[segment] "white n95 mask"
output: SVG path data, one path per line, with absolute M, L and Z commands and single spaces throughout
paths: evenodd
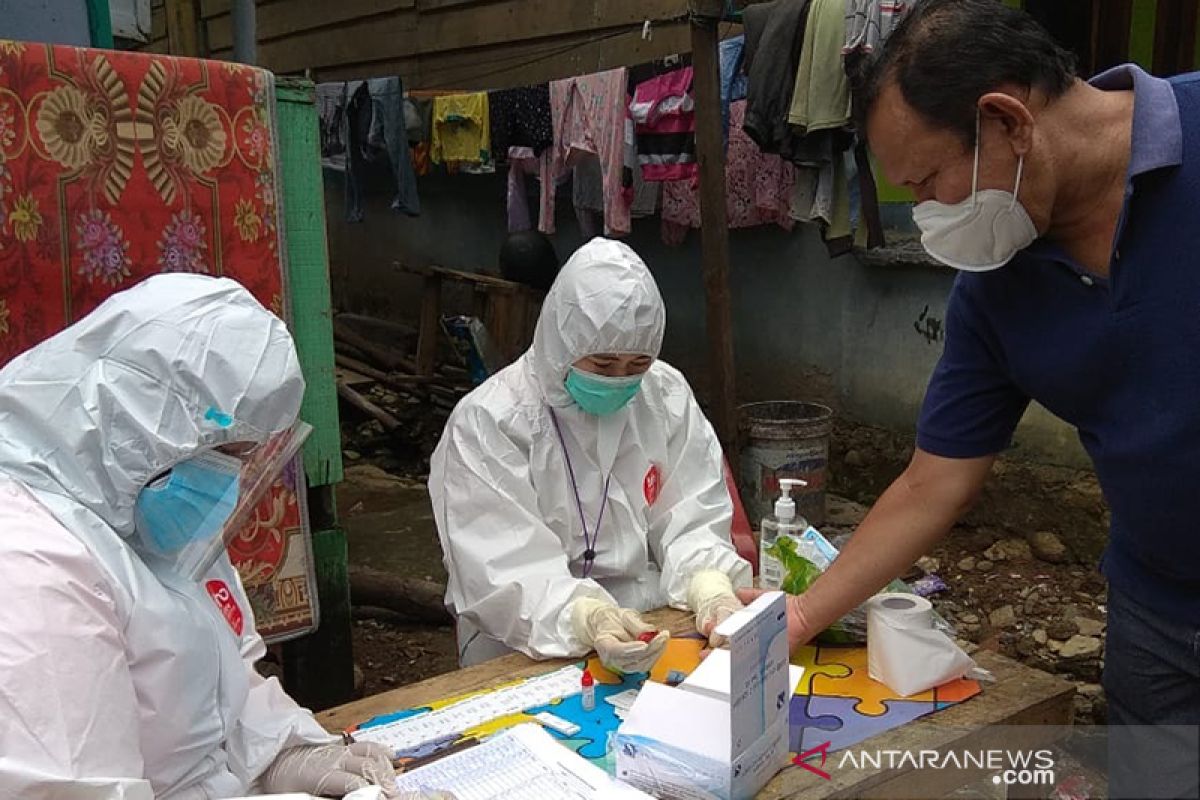
M 980 152 L 979 117 L 977 111 L 974 163 L 971 196 L 956 204 L 945 204 L 935 201 L 920 202 L 913 210 L 914 221 L 922 232 L 921 242 L 928 253 L 940 262 L 957 269 L 970 272 L 985 272 L 1000 268 L 1037 238 L 1037 230 L 1027 212 L 1018 200 L 1023 170 L 1023 156 L 1019 158 L 1013 192 L 993 189 L 978 191 L 978 179 Z

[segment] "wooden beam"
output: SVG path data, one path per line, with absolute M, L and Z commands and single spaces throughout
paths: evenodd
M 1132 17 L 1132 0 L 1097 0 L 1097 11 L 1096 16 L 1097 26 L 1094 70 L 1098 72 L 1113 66 L 1130 61 L 1130 29 Z
M 652 41 L 642 40 L 639 31 L 632 30 L 599 40 L 590 32 L 531 42 L 520 42 L 489 47 L 484 51 L 469 50 L 406 56 L 399 48 L 392 48 L 392 55 L 380 61 L 323 59 L 328 65 L 315 67 L 316 77 L 323 81 L 404 75 L 405 89 L 496 89 L 535 84 L 627 65 L 645 63 L 670 54 L 691 52 L 691 41 L 687 22 L 657 25 Z
M 738 436 L 731 302 L 729 279 L 729 250 L 723 139 L 719 97 L 718 19 L 696 17 L 691 22 L 692 50 L 694 73 L 693 87 L 696 109 L 696 147 L 699 166 L 702 256 L 706 303 L 706 324 L 709 343 L 709 414 L 732 470 L 737 474 Z
M 110 49 L 114 47 L 114 43 L 111 19 L 111 10 L 108 0 L 86 0 L 90 43 L 92 47 Z
M 345 23 L 366 23 L 381 15 L 412 10 L 416 0 L 340 0 L 335 5 L 322 0 L 293 0 L 285 4 L 260 5 L 257 21 L 259 46 L 267 42 L 308 31 L 319 30 L 333 33 L 338 26 Z M 232 18 L 228 13 L 207 20 L 209 44 L 215 51 L 232 47 Z
M 178 56 L 197 57 L 202 55 L 199 44 L 197 8 L 194 0 L 166 0 L 166 22 L 171 53 Z
M 423 376 L 432 376 L 435 370 L 441 329 L 441 276 L 431 275 L 424 279 L 420 319 L 417 358 L 417 374 Z
M 581 11 L 578 4 L 551 0 L 494 0 L 433 8 L 407 0 L 344 0 L 332 8 L 316 0 L 265 3 L 259 0 L 259 64 L 281 74 L 313 69 L 325 80 L 403 74 L 406 86 L 475 88 L 534 83 L 643 61 L 690 49 L 684 21 L 687 0 L 607 0 Z M 227 57 L 232 43 L 231 19 L 214 0 L 197 0 L 207 24 L 209 51 L 215 57 Z M 641 40 L 641 23 L 648 18 L 655 24 L 653 40 Z M 553 76 L 547 76 L 547 65 L 552 65 Z
M 151 32 L 150 39 L 152 43 L 161 39 L 165 40 L 168 36 L 167 27 L 166 11 L 165 6 L 155 6 L 151 12 Z
M 281 77 L 276 86 L 279 150 L 282 172 L 281 181 L 292 314 L 290 322 L 306 384 L 300 416 L 315 428 L 304 446 L 304 461 L 310 487 L 334 485 L 342 480 L 341 435 L 333 370 L 334 352 L 324 196 L 319 153 L 320 143 L 313 84 Z

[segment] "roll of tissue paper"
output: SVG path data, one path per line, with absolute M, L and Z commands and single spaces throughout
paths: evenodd
M 975 662 L 947 635 L 933 627 L 933 610 L 929 600 L 916 595 L 901 593 L 882 593 L 867 600 L 868 654 L 869 677 L 883 683 L 900 696 L 905 697 L 922 692 L 963 676 L 975 667 Z

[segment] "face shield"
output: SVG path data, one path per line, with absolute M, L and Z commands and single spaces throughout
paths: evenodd
M 252 519 L 256 508 L 302 445 L 313 427 L 300 421 L 258 445 L 231 445 L 198 454 L 177 464 L 169 471 L 151 481 L 139 494 L 135 508 L 135 548 L 147 563 L 197 581 L 205 575 L 230 542 Z

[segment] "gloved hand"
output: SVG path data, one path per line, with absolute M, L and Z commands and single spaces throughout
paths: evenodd
M 303 745 L 282 750 L 259 780 L 259 784 L 266 794 L 303 793 L 321 796 L 341 798 L 352 791 L 369 786 L 381 786 L 385 799 L 397 797 L 396 777 L 391 758 L 391 750 L 385 746 L 370 742 L 358 742 L 353 744 Z
M 416 791 L 404 791 L 395 796 L 394 800 L 456 800 L 456 797 L 451 793 L 439 791 L 420 792 Z
M 620 608 L 606 601 L 590 598 L 580 598 L 573 602 L 571 612 L 572 625 L 579 639 L 596 650 L 602 664 L 617 674 L 628 674 L 649 672 L 663 652 L 669 639 L 669 632 L 661 631 L 648 642 L 640 640 L 638 636 L 655 632 L 654 627 L 644 622 L 638 612 Z
M 708 638 L 710 647 L 719 647 L 725 643 L 724 638 L 715 634 L 715 627 L 744 606 L 735 594 L 730 578 L 723 572 L 716 570 L 703 570 L 693 575 L 689 583 L 687 594 L 688 607 L 695 613 L 696 630 Z

